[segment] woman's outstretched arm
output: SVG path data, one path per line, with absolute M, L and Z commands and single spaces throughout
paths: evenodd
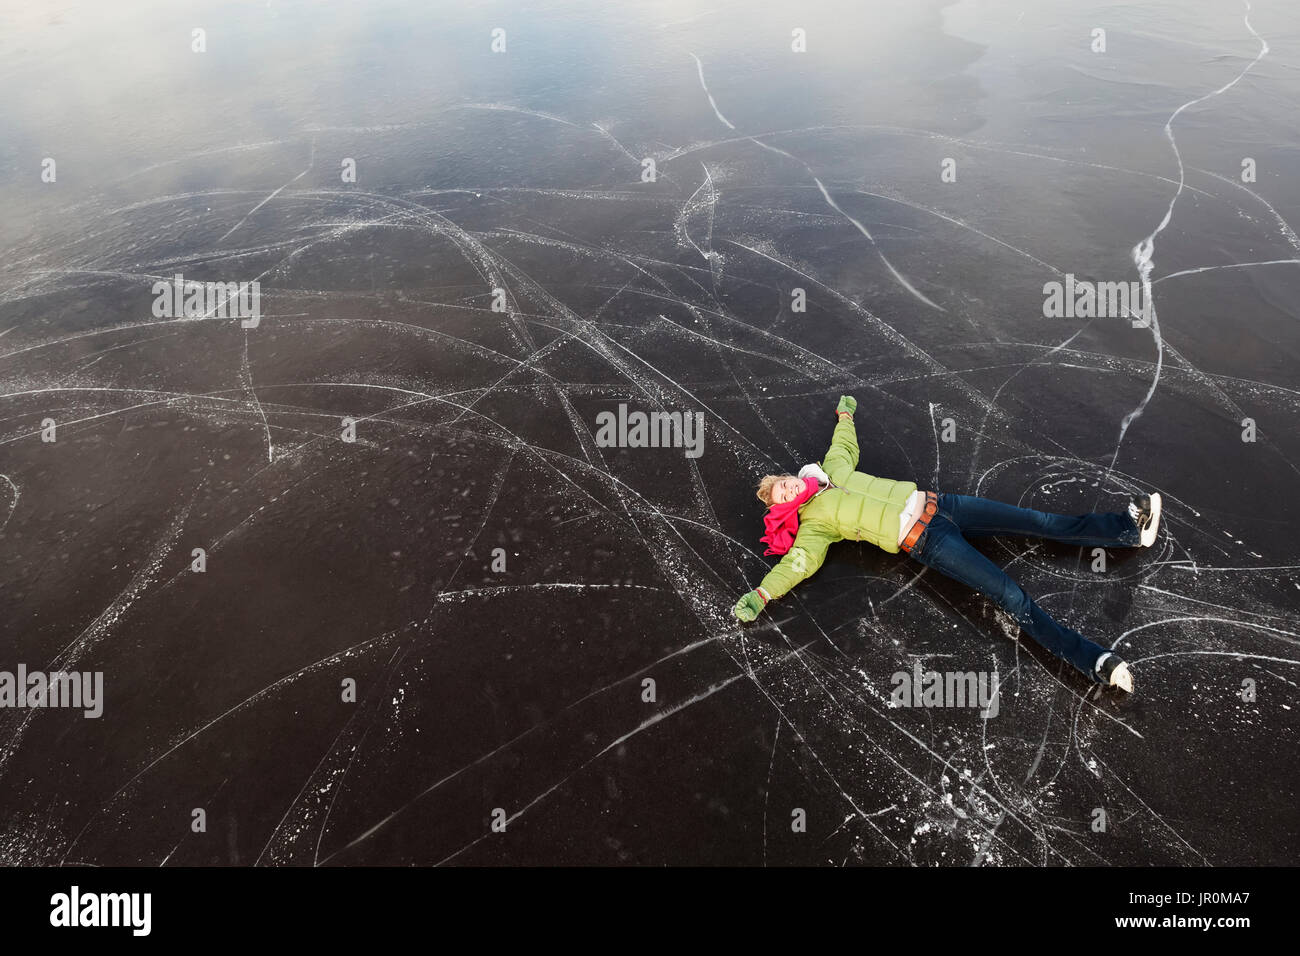
M 856 400 L 850 396 L 841 396 L 837 412 L 839 421 L 835 428 L 830 448 L 823 462 L 823 467 L 834 484 L 841 485 L 846 483 L 850 474 L 856 469 L 859 459 L 859 450 L 853 416 L 856 409 Z
M 800 527 L 790 551 L 768 573 L 757 588 L 742 596 L 732 611 L 741 621 L 753 621 L 768 601 L 778 599 L 786 594 L 795 586 L 816 572 L 823 564 L 830 544 L 836 539 L 815 524 L 805 524 Z

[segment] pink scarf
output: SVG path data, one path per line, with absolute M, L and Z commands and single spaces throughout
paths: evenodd
M 792 546 L 798 530 L 798 509 L 818 492 L 820 482 L 813 477 L 805 478 L 805 491 L 792 501 L 780 504 L 772 504 L 764 518 L 766 533 L 759 541 L 769 544 L 765 555 L 786 554 Z

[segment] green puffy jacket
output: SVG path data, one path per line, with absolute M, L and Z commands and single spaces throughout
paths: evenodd
M 914 482 L 890 480 L 855 471 L 860 455 L 852 419 L 842 419 L 835 428 L 831 445 L 822 465 L 834 486 L 818 493 L 799 509 L 799 528 L 791 549 L 759 584 L 774 600 L 820 569 L 830 544 L 844 539 L 866 541 L 892 553 L 899 553 L 898 538 L 900 520 L 907 498 L 918 488 Z

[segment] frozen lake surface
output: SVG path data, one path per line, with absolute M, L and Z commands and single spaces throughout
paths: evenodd
M 55 864 L 542 864 L 1207 865 L 1296 862 L 1298 821 L 1300 361 L 1300 9 L 1287 0 L 1108 3 L 1047 2 L 579 3 L 94 3 L 87 0 L 0 11 L 0 670 L 102 672 L 103 716 L 65 709 L 0 709 L 0 862 Z M 1160 490 L 1167 511 L 1154 548 L 1101 555 L 1052 543 L 997 538 L 981 546 L 1051 614 L 1133 662 L 1136 696 L 1101 695 L 976 594 L 900 555 L 843 541 L 815 576 L 744 628 L 730 608 L 766 571 L 756 479 L 823 457 L 840 393 L 857 396 L 861 471 L 1064 513 L 1122 509 L 1133 491 Z M 890 707 L 894 676 L 917 669 L 999 674 L 999 709 Z M 702 447 L 605 447 L 597 416 L 618 409 L 703 415 Z M 1152 308 L 1137 328 L 1128 315 L 1045 315 L 1046 283 L 1122 283 Z M 185 314 L 156 287 L 180 275 L 193 282 L 258 283 L 257 318 Z

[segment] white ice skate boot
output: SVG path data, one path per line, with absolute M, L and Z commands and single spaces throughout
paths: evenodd
M 1113 653 L 1107 652 L 1099 659 L 1096 669 L 1106 685 L 1118 687 L 1129 693 L 1133 693 L 1133 681 L 1129 665 Z
M 1128 512 L 1139 528 L 1141 535 L 1141 546 L 1149 547 L 1155 542 L 1158 532 L 1162 507 L 1162 502 L 1160 494 L 1154 492 L 1149 495 L 1134 495 L 1128 508 Z

